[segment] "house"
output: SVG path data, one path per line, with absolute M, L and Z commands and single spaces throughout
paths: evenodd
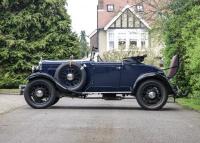
M 150 33 L 151 27 L 149 23 L 150 23 L 144 15 L 145 11 L 149 11 L 147 10 L 151 9 L 140 0 L 98 0 L 97 13 L 97 28 L 90 36 L 90 44 L 91 48 L 93 47 L 97 47 L 101 56 L 106 52 L 109 51 L 122 49 L 125 50 L 129 50 L 130 48 L 134 48 L 137 50 L 145 51 L 147 48 L 151 47 L 151 37 Z M 157 50 L 158 52 L 159 54 L 159 50 Z

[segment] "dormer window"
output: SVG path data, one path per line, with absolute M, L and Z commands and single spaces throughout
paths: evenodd
M 114 4 L 108 4 L 107 7 L 107 11 L 109 12 L 113 12 L 114 10 Z
M 138 12 L 144 12 L 144 8 L 143 5 L 137 5 L 136 7 Z

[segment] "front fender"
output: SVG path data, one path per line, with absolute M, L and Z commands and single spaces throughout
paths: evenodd
M 48 80 L 54 84 L 58 90 L 68 94 L 72 94 L 81 95 L 81 93 L 80 92 L 72 91 L 68 90 L 67 88 L 63 86 L 54 78 L 50 75 L 49 74 L 37 72 L 38 73 L 34 73 L 32 74 L 28 77 L 28 81 L 30 81 L 38 79 L 44 79 Z
M 171 94 L 176 95 L 176 93 L 173 89 L 167 78 L 163 75 L 159 73 L 145 73 L 147 74 L 143 74 L 138 77 L 134 84 L 132 88 L 132 91 L 133 95 L 136 95 L 137 91 L 138 88 L 141 83 L 146 80 L 151 79 L 155 79 L 161 81 L 165 86 L 167 88 L 168 94 Z

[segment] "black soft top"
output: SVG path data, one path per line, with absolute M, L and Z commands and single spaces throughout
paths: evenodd
M 124 62 L 128 62 L 135 63 L 135 64 L 142 63 L 147 56 L 148 55 L 144 55 L 142 56 L 138 56 L 128 57 L 123 59 Z

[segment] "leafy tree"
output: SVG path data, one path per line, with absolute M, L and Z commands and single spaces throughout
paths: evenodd
M 86 39 L 86 35 L 85 31 L 81 31 L 80 38 L 80 44 L 81 48 L 80 49 L 80 53 L 81 57 L 83 57 L 87 56 L 89 51 L 87 50 L 89 50 L 88 45 L 88 43 Z
M 200 45 L 200 21 L 199 16 L 200 6 L 194 6 L 191 10 L 186 13 L 186 14 L 187 19 L 190 19 L 185 25 L 183 28 L 181 33 L 186 47 L 186 56 L 187 58 L 185 62 L 186 68 L 186 76 L 188 76 L 190 77 L 190 81 L 189 82 L 192 89 L 192 96 L 195 97 L 197 96 L 200 97 L 199 92 L 200 94 L 200 59 L 199 55 L 200 49 L 199 43 Z
M 179 0 L 175 0 L 171 3 L 170 8 L 170 12 L 166 20 L 165 25 L 165 30 L 164 28 L 165 34 L 165 41 L 166 47 L 164 53 L 166 64 L 168 67 L 171 57 L 172 59 L 172 56 L 178 53 L 180 55 L 181 61 L 181 65 L 180 70 L 175 79 L 176 84 L 177 84 L 183 89 L 184 89 L 189 86 L 192 87 L 192 76 L 191 71 L 192 69 L 190 65 L 194 62 L 198 62 L 195 60 L 196 61 L 191 60 L 191 54 L 196 44 L 196 40 L 199 36 L 197 30 L 199 27 L 199 23 L 198 25 L 199 19 L 198 8 L 200 4 L 200 1 L 196 0 L 186 1 Z
M 37 63 L 41 56 L 45 59 L 65 59 L 72 55 L 78 58 L 80 54 L 79 46 L 79 42 L 76 34 L 71 31 L 71 21 L 69 16 L 65 8 L 66 2 L 65 0 L 45 0 L 41 1 L 35 0 L 1 0 L 0 3 L 0 87 L 15 87 L 24 82 L 28 74 L 30 74 L 30 70 L 32 65 Z

